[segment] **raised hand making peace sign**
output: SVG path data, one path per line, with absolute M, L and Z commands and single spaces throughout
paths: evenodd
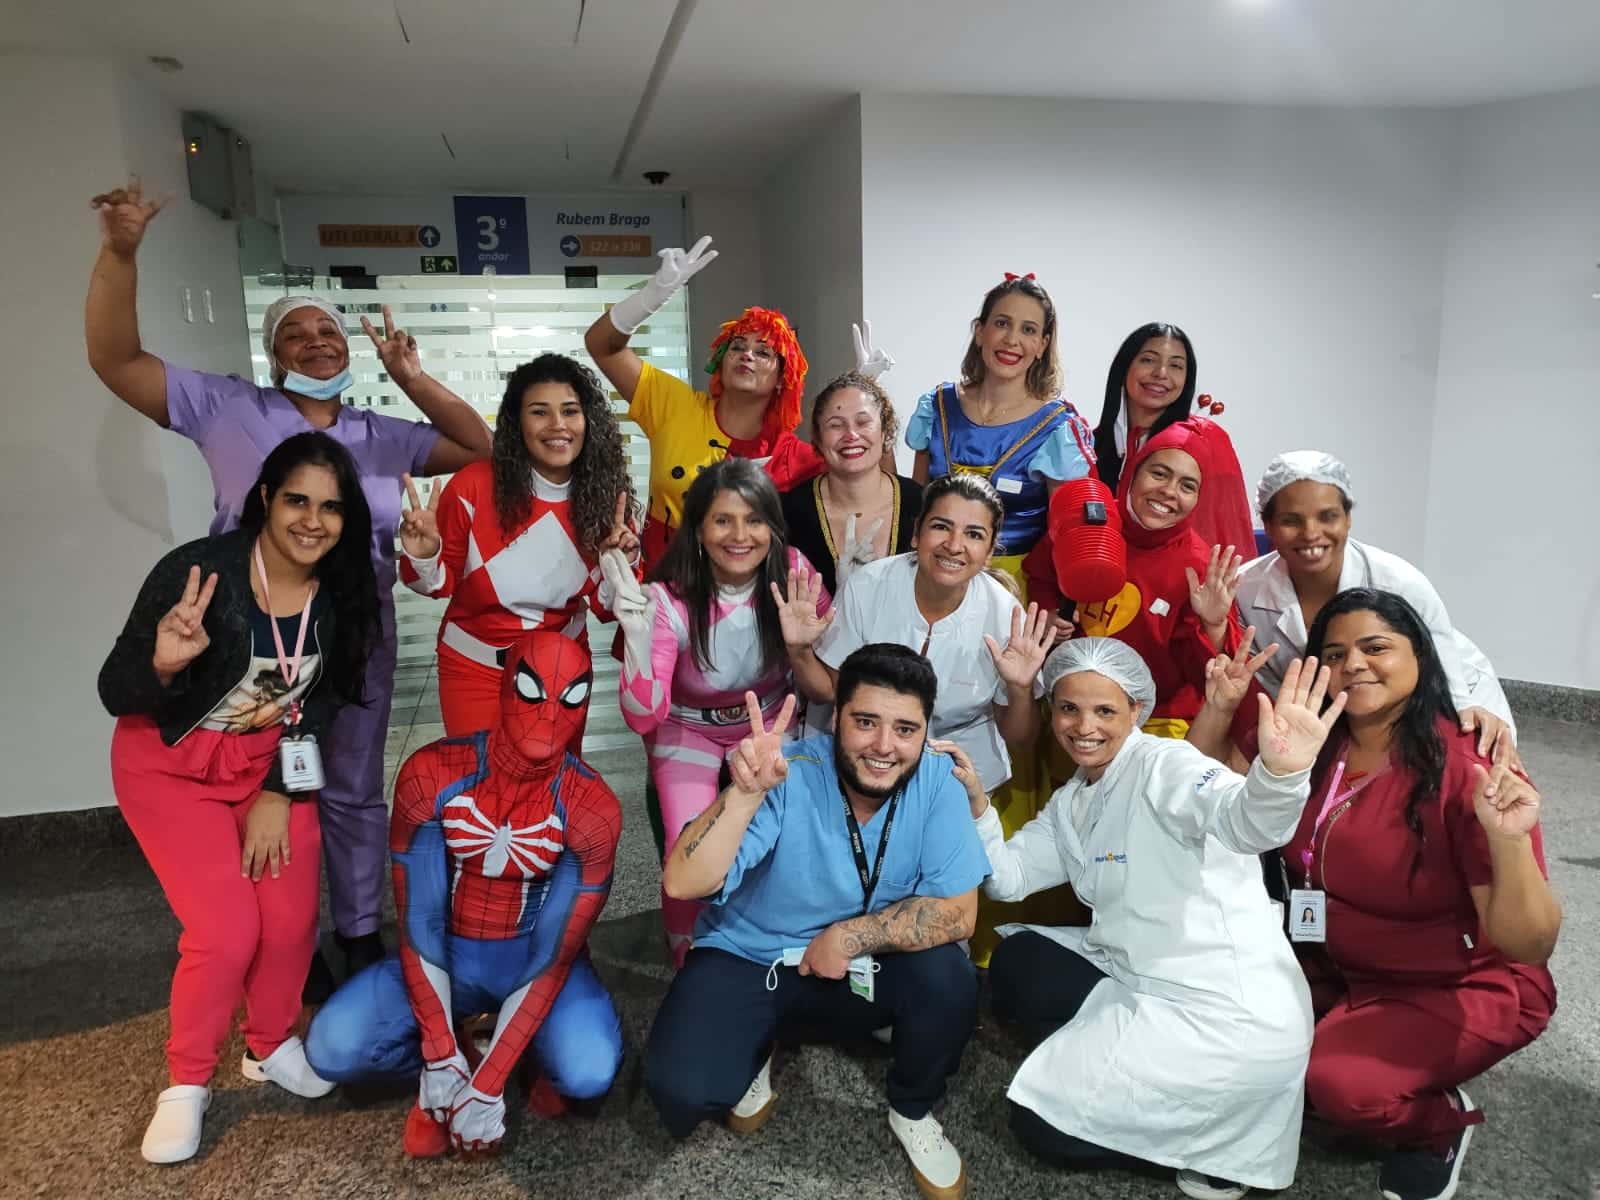
M 424 560 L 432 559 L 439 551 L 442 543 L 438 527 L 438 509 L 444 486 L 437 482 L 430 485 L 426 503 L 420 498 L 415 482 L 409 474 L 403 474 L 402 480 L 410 505 L 402 513 L 400 527 L 401 542 L 405 553 L 413 559 Z
M 618 494 L 612 526 L 606 537 L 599 542 L 596 548 L 597 554 L 602 554 L 609 549 L 618 549 L 630 563 L 636 562 L 639 554 L 639 538 L 628 522 L 628 493 L 622 492 Z
M 746 709 L 750 720 L 751 734 L 741 741 L 727 760 L 734 786 L 749 796 L 761 795 L 787 778 L 788 768 L 782 750 L 783 738 L 796 708 L 796 697 L 791 694 L 785 700 L 770 730 L 765 728 L 761 709 L 754 691 L 745 693 Z
M 1291 661 L 1275 704 L 1263 693 L 1258 696 L 1259 709 L 1258 738 L 1260 760 L 1272 774 L 1282 776 L 1312 767 L 1329 732 L 1344 709 L 1347 697 L 1342 690 L 1324 712 L 1323 707 L 1331 674 L 1327 667 L 1318 668 L 1317 658 Z
M 164 685 L 185 668 L 209 647 L 209 636 L 203 624 L 203 617 L 216 589 L 218 576 L 213 572 L 201 586 L 201 575 L 199 566 L 191 566 L 184 590 L 179 600 L 165 615 L 157 625 L 152 665 Z
M 1209 660 L 1205 668 L 1205 702 L 1222 711 L 1232 713 L 1242 701 L 1254 676 L 1280 648 L 1276 641 L 1258 654 L 1247 657 L 1253 645 L 1256 632 L 1254 625 L 1244 630 L 1238 658 L 1220 654 Z
M 386 372 L 398 386 L 404 387 L 423 374 L 417 342 L 406 331 L 396 328 L 390 306 L 382 305 L 384 332 L 382 338 L 366 316 L 361 317 L 362 329 L 373 343 Z
M 170 199 L 145 200 L 141 182 L 135 175 L 126 187 L 94 196 L 90 204 L 99 216 L 103 246 L 121 258 L 130 259 L 135 255 L 142 241 L 149 223 Z

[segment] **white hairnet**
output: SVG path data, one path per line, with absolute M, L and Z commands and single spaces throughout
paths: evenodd
M 284 374 L 278 365 L 274 352 L 275 337 L 279 326 L 288 314 L 297 309 L 307 307 L 315 308 L 330 316 L 341 331 L 341 335 L 345 334 L 345 315 L 330 302 L 314 296 L 286 296 L 275 301 L 269 306 L 263 318 L 262 335 L 262 345 L 269 364 L 271 376 L 275 382 L 280 381 Z
M 1135 705 L 1139 706 L 1141 718 L 1148 718 L 1156 701 L 1156 687 L 1149 668 L 1136 650 L 1116 638 L 1081 637 L 1063 642 L 1052 651 L 1043 665 L 1039 679 L 1043 695 L 1051 695 L 1056 683 L 1065 676 L 1086 671 L 1098 673 L 1121 687 Z
M 1278 455 L 1267 466 L 1257 486 L 1257 512 L 1264 512 L 1272 498 L 1287 486 L 1300 481 L 1312 481 L 1332 485 L 1339 489 L 1347 500 L 1355 501 L 1348 468 L 1339 460 L 1323 451 L 1297 450 Z

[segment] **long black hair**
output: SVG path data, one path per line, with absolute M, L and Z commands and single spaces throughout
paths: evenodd
M 303 466 L 321 466 L 334 472 L 343 510 L 343 524 L 339 538 L 313 569 L 338 626 L 333 651 L 323 659 L 330 686 L 347 703 L 362 703 L 366 662 L 380 632 L 377 583 L 372 561 L 372 518 L 354 461 L 343 446 L 325 433 L 312 431 L 293 435 L 279 444 L 264 460 L 257 481 L 247 494 L 239 527 L 259 535 L 265 523 L 267 506 L 293 472 Z
M 1047 340 L 1044 352 L 1029 368 L 1025 377 L 1025 388 L 1030 397 L 1041 402 L 1048 402 L 1059 394 L 1061 387 L 1061 374 L 1057 341 L 1057 311 L 1047 291 L 1030 276 L 1017 276 L 998 283 L 986 293 L 978 315 L 972 322 L 970 342 L 961 366 L 961 378 L 964 386 L 973 387 L 983 384 L 986 370 L 976 336 L 978 329 L 986 324 L 996 303 L 1005 295 L 1020 294 L 1040 304 L 1044 314 L 1041 332 Z
M 626 467 L 620 429 L 605 392 L 594 372 L 566 355 L 546 353 L 518 367 L 509 376 L 495 423 L 491 455 L 496 511 L 503 529 L 513 531 L 527 519 L 533 506 L 529 472 L 536 468 L 522 434 L 522 410 L 527 390 L 540 383 L 558 383 L 571 387 L 582 409 L 585 425 L 582 448 L 574 461 L 569 492 L 572 520 L 580 548 L 592 552 L 611 530 L 618 494 L 628 495 L 627 515 L 636 516 L 637 500 Z
M 1425 622 L 1406 600 L 1393 592 L 1358 587 L 1340 592 L 1321 609 L 1308 633 L 1307 655 L 1321 659 L 1331 620 L 1348 613 L 1371 611 L 1392 631 L 1409 642 L 1417 662 L 1417 685 L 1390 729 L 1390 739 L 1402 765 L 1416 777 L 1404 813 L 1405 825 L 1421 840 L 1424 836 L 1421 807 L 1438 799 L 1448 752 L 1437 722 L 1444 716 L 1454 727 L 1460 723 L 1443 666 Z M 1323 751 L 1317 774 L 1324 772 L 1334 739 L 1330 738 Z M 1413 873 L 1421 864 L 1420 844 L 1412 866 Z M 1347 730 L 1347 716 L 1341 715 L 1338 723 Z
M 1147 342 L 1153 339 L 1172 338 L 1183 344 L 1188 361 L 1186 378 L 1180 393 L 1159 416 L 1146 436 L 1146 440 L 1167 427 L 1191 415 L 1198 373 L 1194 349 L 1188 335 L 1177 325 L 1153 322 L 1141 326 L 1128 335 L 1114 357 L 1108 372 L 1102 409 L 1095 431 L 1095 451 L 1099 478 L 1115 493 L 1123 465 L 1123 456 L 1116 447 L 1115 425 L 1122 406 L 1125 381 L 1132 363 Z
M 725 490 L 736 493 L 765 521 L 771 532 L 768 552 L 757 576 L 753 598 L 762 653 L 763 673 L 786 660 L 786 650 L 776 605 L 769 584 L 786 591 L 788 570 L 787 531 L 779 495 L 769 475 L 749 459 L 728 458 L 703 470 L 684 494 L 682 523 L 649 578 L 667 584 L 684 603 L 688 611 L 691 648 L 697 665 L 703 670 L 713 669 L 708 650 L 711 610 L 718 588 L 700 538 L 700 529 L 717 495 Z

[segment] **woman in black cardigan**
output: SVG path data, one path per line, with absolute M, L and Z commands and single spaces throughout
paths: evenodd
M 377 632 L 376 582 L 370 556 L 371 517 L 353 462 L 345 449 L 322 432 L 289 437 L 267 456 L 236 531 L 186 544 L 165 556 L 150 573 L 99 676 L 100 698 L 117 721 L 110 758 L 117 801 L 183 927 L 171 997 L 170 1078 L 142 1144 L 148 1162 L 179 1162 L 195 1154 L 218 1055 L 242 997 L 245 1006 L 246 1078 L 275 1082 L 300 1096 L 321 1096 L 333 1087 L 312 1073 L 293 1027 L 317 934 L 320 841 L 315 796 L 321 781 L 319 741 L 341 703 L 359 703 L 366 658 Z

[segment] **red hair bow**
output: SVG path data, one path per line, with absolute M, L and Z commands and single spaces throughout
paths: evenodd
M 1031 281 L 1035 281 L 1035 274 L 1031 272 L 1021 276 L 1007 271 L 1004 275 L 1005 282 L 1012 282 L 1021 279 Z

